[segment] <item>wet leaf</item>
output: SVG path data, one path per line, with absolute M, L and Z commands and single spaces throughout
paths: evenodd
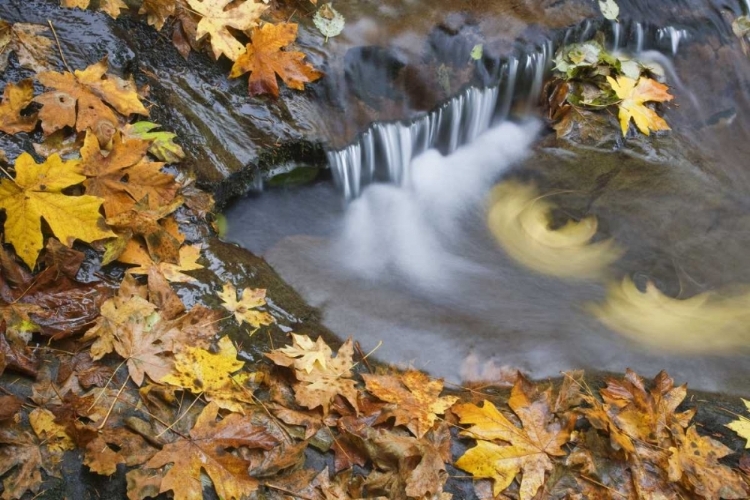
M 48 27 L 43 25 L 20 23 L 10 24 L 0 19 L 0 73 L 6 70 L 10 53 L 15 52 L 21 67 L 33 70 L 38 73 L 51 68 L 50 60 L 54 58 L 54 48 L 52 40 L 42 35 L 49 33 Z
M 383 418 L 395 417 L 395 425 L 405 425 L 416 437 L 421 438 L 431 429 L 438 415 L 441 415 L 459 399 L 454 396 L 439 397 L 444 387 L 442 380 L 430 378 L 422 372 L 414 371 L 408 371 L 399 376 L 391 375 L 375 375 L 367 374 L 363 375 L 367 390 L 378 398 L 389 403 L 384 409 Z
M 41 470 L 45 470 L 46 474 L 59 477 L 59 464 L 60 456 L 56 454 L 50 454 L 30 432 L 22 430 L 18 425 L 7 425 L 0 428 L 0 475 L 4 476 L 3 483 L 4 489 L 0 498 L 7 500 L 22 498 L 27 491 L 36 494 L 39 490 L 42 483 Z
M 746 417 L 742 415 L 738 415 L 736 420 L 734 420 L 728 424 L 726 426 L 734 431 L 742 438 L 746 440 L 746 448 L 750 449 L 750 418 Z M 743 398 L 744 403 L 748 412 L 750 412 L 750 401 Z
M 144 121 L 140 121 L 135 123 L 126 125 L 124 129 L 124 136 L 139 139 L 151 142 L 148 151 L 160 160 L 169 163 L 178 163 L 184 158 L 185 154 L 181 146 L 174 142 L 176 134 L 164 131 L 153 131 L 162 126 L 155 123 Z
M 243 46 L 227 28 L 232 28 L 239 31 L 246 31 L 256 26 L 261 14 L 266 10 L 267 6 L 252 0 L 241 0 L 237 2 L 230 0 L 187 0 L 189 6 L 203 17 L 197 25 L 196 38 L 198 40 L 209 35 L 214 56 L 217 60 L 222 54 L 234 62 L 245 52 Z
M 0 131 L 10 134 L 15 134 L 21 132 L 30 132 L 34 130 L 38 121 L 37 113 L 22 115 L 22 111 L 33 101 L 33 82 L 29 79 L 24 79 L 17 84 L 9 83 L 5 86 L 2 102 L 0 102 Z
M 326 37 L 326 42 L 330 37 L 334 37 L 340 34 L 343 30 L 345 26 L 345 18 L 337 11 L 333 8 L 331 2 L 324 4 L 318 9 L 313 17 L 313 22 L 317 29 Z
M 159 31 L 162 29 L 167 19 L 175 13 L 175 0 L 144 0 L 138 12 L 141 15 L 145 14 L 147 17 L 147 22 Z
M 223 301 L 222 306 L 233 314 L 238 323 L 246 322 L 254 328 L 258 328 L 262 325 L 274 324 L 275 320 L 268 312 L 255 310 L 256 308 L 266 305 L 266 290 L 246 288 L 241 292 L 239 301 L 237 298 L 237 292 L 234 286 L 230 283 L 226 283 L 218 296 Z
M 647 102 L 663 102 L 672 100 L 673 96 L 669 94 L 667 86 L 649 78 L 641 77 L 638 81 L 621 75 L 616 80 L 610 77 L 606 77 L 618 97 L 623 100 L 619 103 L 619 118 L 623 135 L 627 134 L 631 118 L 641 132 L 648 136 L 653 131 L 670 130 L 669 124 L 652 109 L 643 104 Z
M 148 444 L 142 437 L 124 427 L 106 427 L 100 430 L 94 429 L 93 427 L 77 424 L 80 433 L 86 436 L 84 442 L 77 443 L 84 451 L 83 463 L 93 472 L 102 475 L 110 476 L 116 473 L 118 464 L 122 464 L 131 467 L 143 464 L 156 454 L 157 449 Z
M 148 116 L 149 112 L 140 101 L 134 82 L 107 73 L 108 62 L 106 57 L 98 63 L 94 64 L 83 70 L 76 70 L 72 73 L 43 72 L 38 75 L 38 81 L 45 86 L 56 90 L 47 92 L 33 99 L 43 106 L 39 113 L 45 135 L 49 135 L 67 126 L 74 127 L 79 132 L 84 132 L 88 129 L 92 130 L 102 145 L 107 144 L 118 127 L 118 119 L 116 112 L 126 118 L 133 114 Z
M 472 49 L 470 55 L 471 59 L 477 61 L 481 60 L 483 55 L 483 44 L 476 44 Z
M 602 14 L 606 19 L 613 20 L 617 20 L 619 13 L 619 7 L 617 3 L 613 0 L 599 0 L 599 4 Z
M 56 237 L 70 247 L 76 239 L 88 242 L 113 236 L 112 232 L 104 228 L 103 219 L 98 211 L 103 201 L 91 195 L 75 196 L 68 196 L 62 193 L 63 189 L 81 183 L 85 178 L 81 175 L 79 161 L 62 161 L 59 156 L 53 155 L 42 164 L 36 164 L 29 153 L 24 153 L 17 158 L 15 166 L 16 176 L 14 180 L 4 179 L 0 180 L 0 207 L 6 211 L 5 234 L 6 240 L 13 245 L 17 253 L 29 267 L 33 268 L 43 245 L 43 236 L 41 230 L 41 218 L 45 220 Z
M 116 18 L 120 15 L 121 11 L 127 9 L 128 7 L 123 0 L 98 0 L 98 9 L 106 13 L 113 18 Z M 89 7 L 91 3 L 91 0 L 61 0 L 61 6 L 69 8 L 76 8 L 85 9 Z
M 0 424 L 4 425 L 3 422 L 11 419 L 15 419 L 18 415 L 18 413 L 23 404 L 22 400 L 15 396 L 11 395 L 7 395 L 5 396 L 0 396 Z
M 204 498 L 200 472 L 204 471 L 210 478 L 219 497 L 227 500 L 244 498 L 259 487 L 258 481 L 248 475 L 248 462 L 234 455 L 228 451 L 242 447 L 257 448 L 268 450 L 277 445 L 276 439 L 264 428 L 253 424 L 250 418 L 235 413 L 227 416 L 221 420 L 217 420 L 219 409 L 218 405 L 211 403 L 203 410 L 191 432 L 188 439 L 180 439 L 173 443 L 168 444 L 145 464 L 151 468 L 158 468 L 172 463 L 171 468 L 164 473 L 160 488 L 161 493 L 173 491 L 175 498 L 197 500 Z
M 46 446 L 51 452 L 62 452 L 73 449 L 75 445 L 72 439 L 67 433 L 64 426 L 56 422 L 54 414 L 49 410 L 41 408 L 35 408 L 29 415 L 29 421 L 32 428 L 37 436 Z
M 477 446 L 470 449 L 454 464 L 478 478 L 489 478 L 493 480 L 493 494 L 497 495 L 508 487 L 518 474 L 522 474 L 519 496 L 521 500 L 532 499 L 544 482 L 545 474 L 553 469 L 552 456 L 563 456 L 567 453 L 561 447 L 569 441 L 572 421 L 560 421 L 551 413 L 552 403 L 551 391 L 536 393 L 528 388 L 525 379 L 520 379 L 514 386 L 508 404 L 521 421 L 522 427 L 518 427 L 506 417 L 489 401 L 485 401 L 482 407 L 471 404 L 461 404 L 454 407 L 453 412 L 460 417 L 460 424 L 474 424 L 460 434 L 477 439 Z M 497 444 L 498 440 L 508 444 Z
M 276 75 L 278 75 L 286 85 L 293 89 L 304 90 L 304 84 L 312 82 L 320 78 L 323 74 L 302 60 L 306 57 L 302 52 L 290 50 L 281 50 L 294 42 L 297 36 L 298 25 L 294 23 L 280 23 L 276 25 L 266 24 L 259 28 L 253 30 L 251 37 L 252 43 L 248 44 L 245 53 L 238 57 L 230 73 L 230 78 L 236 78 L 247 72 L 251 72 L 248 83 L 249 94 L 253 96 L 264 94 L 270 94 L 275 97 L 279 97 L 279 92 Z
M 551 214 L 555 205 L 540 195 L 534 186 L 513 181 L 506 181 L 493 188 L 487 219 L 487 223 L 492 234 L 509 256 L 521 264 L 538 272 L 563 278 L 582 279 L 598 277 L 622 255 L 622 251 L 610 240 L 590 242 L 597 232 L 597 220 L 595 216 L 588 216 L 579 221 L 570 220 L 562 227 L 553 230 L 551 223 Z

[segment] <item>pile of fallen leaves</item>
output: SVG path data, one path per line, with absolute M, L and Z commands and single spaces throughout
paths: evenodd
M 663 69 L 656 64 L 641 62 L 631 57 L 607 51 L 598 39 L 566 45 L 559 50 L 554 59 L 555 67 L 553 76 L 545 86 L 546 103 L 548 114 L 558 137 L 564 137 L 576 132 L 585 140 L 588 136 L 598 135 L 601 129 L 607 126 L 608 117 L 605 113 L 616 107 L 623 137 L 627 135 L 632 120 L 639 131 L 646 135 L 653 132 L 670 130 L 669 124 L 654 110 L 653 104 L 669 101 L 674 97 L 668 92 L 668 87 L 657 79 L 663 78 Z

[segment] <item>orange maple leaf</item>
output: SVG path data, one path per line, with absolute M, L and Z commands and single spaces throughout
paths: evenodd
M 247 72 L 251 72 L 248 83 L 249 93 L 252 96 L 269 93 L 275 97 L 279 96 L 279 90 L 276 77 L 277 73 L 289 88 L 304 90 L 304 84 L 312 82 L 320 78 L 323 74 L 308 63 L 302 62 L 306 55 L 301 52 L 289 50 L 280 50 L 295 41 L 298 27 L 297 23 L 280 23 L 275 25 L 271 24 L 266 24 L 260 28 L 253 30 L 251 37 L 252 43 L 247 44 L 246 52 L 239 56 L 232 68 L 230 77 L 236 78 Z
M 665 120 L 659 116 L 653 109 L 647 107 L 643 104 L 650 101 L 661 102 L 672 100 L 673 96 L 668 91 L 668 87 L 654 80 L 643 77 L 639 78 L 637 82 L 630 78 L 621 75 L 616 80 L 610 77 L 606 77 L 618 97 L 623 100 L 619 103 L 619 118 L 623 135 L 627 134 L 631 117 L 635 122 L 637 128 L 646 135 L 650 135 L 650 131 L 670 130 L 669 126 Z

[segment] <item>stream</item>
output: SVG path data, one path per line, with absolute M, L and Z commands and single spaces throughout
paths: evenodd
M 662 64 L 676 101 L 664 114 L 674 131 L 656 137 L 632 136 L 623 142 L 617 130 L 591 143 L 558 141 L 539 115 L 536 103 L 553 53 L 552 40 L 535 51 L 509 57 L 499 69 L 499 87 L 471 88 L 414 121 L 375 123 L 346 148 L 328 152 L 333 179 L 324 178 L 305 186 L 269 189 L 248 194 L 227 209 L 228 239 L 262 256 L 313 306 L 321 310 L 324 324 L 341 337 L 351 336 L 378 359 L 404 367 L 413 366 L 453 383 L 506 377 L 509 369 L 519 369 L 535 378 L 554 377 L 570 369 L 620 372 L 629 367 L 648 377 L 663 369 L 693 389 L 746 393 L 750 362 L 750 294 L 750 201 L 748 90 L 750 86 L 750 63 L 727 25 L 708 24 L 700 30 L 626 23 L 605 28 L 610 46 Z M 488 202 L 493 186 L 502 179 L 532 185 L 555 204 L 554 224 L 596 216 L 598 227 L 594 241 L 612 240 L 623 253 L 599 278 L 547 276 L 522 265 L 497 244 L 487 226 Z M 625 277 L 643 294 L 652 285 L 662 296 L 692 304 L 709 292 L 712 298 L 675 322 L 676 327 L 660 336 L 624 335 L 591 313 Z M 591 38 L 595 29 L 585 26 L 567 32 L 561 40 Z

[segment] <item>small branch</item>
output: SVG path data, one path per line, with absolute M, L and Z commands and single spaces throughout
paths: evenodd
M 51 20 L 48 19 L 48 23 L 50 27 L 57 44 L 60 55 L 63 63 L 68 72 L 73 73 L 65 58 L 58 36 Z

